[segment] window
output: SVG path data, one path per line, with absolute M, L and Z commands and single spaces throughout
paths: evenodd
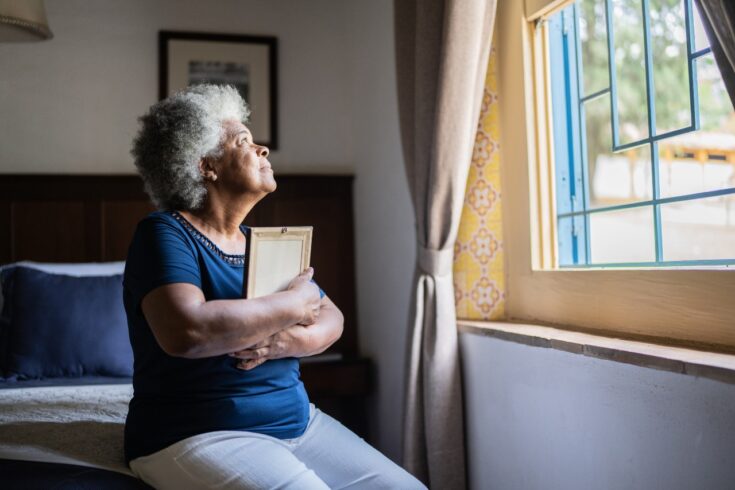
M 697 12 L 690 0 L 580 0 L 545 19 L 548 42 L 555 194 L 555 218 L 559 267 L 602 266 L 609 267 L 735 265 L 735 114 L 711 52 Z
M 544 22 L 572 3 L 568 0 L 524 0 L 498 3 L 496 26 L 498 57 L 498 84 L 503 216 L 504 251 L 506 260 L 506 317 L 512 321 L 531 322 L 648 341 L 701 347 L 705 349 L 735 352 L 735 274 L 729 266 L 663 267 L 658 266 L 622 267 L 618 261 L 613 268 L 588 265 L 559 267 L 557 226 L 553 226 L 557 218 L 555 177 L 553 173 L 554 129 L 551 84 L 547 83 L 551 76 L 549 22 Z M 660 159 L 670 157 L 658 142 Z M 688 100 L 685 93 L 678 102 L 687 107 Z M 681 165 L 695 163 L 685 158 Z M 664 258 L 667 249 L 664 228 Z M 584 93 L 602 90 L 604 86 Z M 705 126 L 703 112 L 701 126 Z

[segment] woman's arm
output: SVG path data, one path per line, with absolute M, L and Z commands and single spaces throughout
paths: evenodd
M 270 359 L 275 359 L 287 357 L 306 357 L 321 353 L 342 336 L 344 318 L 341 312 L 331 300 L 325 296 L 322 300 L 318 320 L 309 326 L 298 325 L 279 331 L 262 342 L 249 348 L 230 354 L 242 360 L 237 367 L 246 370 L 251 369 Z
M 320 297 L 318 287 L 310 281 L 314 271 L 310 268 L 290 283 L 288 290 L 259 298 L 206 301 L 201 290 L 192 284 L 178 283 L 161 286 L 148 293 L 142 301 L 142 310 L 158 343 L 167 354 L 178 357 L 193 358 L 211 357 L 245 349 L 258 343 L 278 332 L 299 323 L 307 325 L 313 324 L 320 313 Z

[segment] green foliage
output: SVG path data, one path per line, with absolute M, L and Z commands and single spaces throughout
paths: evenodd
M 652 50 L 656 132 L 660 133 L 687 126 L 690 122 L 688 68 L 683 0 L 650 0 L 650 22 Z M 619 113 L 621 144 L 648 137 L 648 122 L 644 42 L 641 0 L 611 0 L 613 8 L 614 54 L 617 77 L 617 105 Z M 578 0 L 578 7 L 582 62 L 584 95 L 596 92 L 609 86 L 608 54 L 604 0 Z M 699 74 L 699 109 L 702 116 L 702 130 L 732 132 L 735 127 L 732 107 L 710 54 L 697 62 Z M 586 117 L 588 156 L 590 175 L 594 175 L 594 166 L 597 155 L 611 153 L 611 133 L 609 96 L 586 103 Z

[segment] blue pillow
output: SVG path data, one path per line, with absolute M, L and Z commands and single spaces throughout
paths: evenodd
M 122 300 L 122 275 L 77 277 L 50 273 L 25 267 L 15 267 L 2 273 L 4 303 L 1 317 L 5 323 L 5 346 L 6 376 L 18 379 L 32 379 L 58 377 L 78 377 L 88 375 L 119 376 L 132 376 L 133 357 L 128 335 L 127 322 Z

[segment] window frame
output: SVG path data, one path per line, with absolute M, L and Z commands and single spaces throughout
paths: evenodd
M 735 271 L 721 267 L 664 269 L 658 268 L 635 269 L 594 267 L 582 269 L 554 269 L 556 258 L 554 170 L 551 164 L 553 147 L 550 86 L 544 82 L 549 77 L 548 40 L 544 36 L 539 13 L 527 13 L 523 2 L 499 2 L 496 21 L 498 47 L 501 141 L 503 156 L 501 164 L 507 284 L 506 312 L 509 320 L 542 324 L 601 334 L 716 351 L 735 352 Z M 572 2 L 563 1 L 543 10 L 543 15 L 549 15 Z
M 662 206 L 670 203 L 685 202 L 735 194 L 735 187 L 697 192 L 684 195 L 663 197 L 660 190 L 659 143 L 682 134 L 700 130 L 700 114 L 698 96 L 697 65 L 699 59 L 711 53 L 711 47 L 695 50 L 694 15 L 693 0 L 681 0 L 684 10 L 684 21 L 687 32 L 686 52 L 690 124 L 661 132 L 657 129 L 655 105 L 651 26 L 649 18 L 650 0 L 641 0 L 646 82 L 647 127 L 648 135 L 635 141 L 621 142 L 616 63 L 612 61 L 614 55 L 613 0 L 602 0 L 605 4 L 605 15 L 608 79 L 608 86 L 589 93 L 585 92 L 578 25 L 580 17 L 577 1 L 554 13 L 554 19 L 544 16 L 540 27 L 549 41 L 549 55 L 555 65 L 563 65 L 563 70 L 556 68 L 555 75 L 546 81 L 552 88 L 552 96 L 557 107 L 553 115 L 557 143 L 563 140 L 566 144 L 556 144 L 554 162 L 569 161 L 572 154 L 574 162 L 567 165 L 556 165 L 556 186 L 566 177 L 568 187 L 558 192 L 556 224 L 566 219 L 568 226 L 558 232 L 559 267 L 665 267 L 711 265 L 735 265 L 735 258 L 668 260 L 664 258 Z M 647 199 L 597 207 L 590 207 L 590 187 L 585 136 L 585 115 L 587 104 L 601 97 L 609 97 L 612 150 L 617 152 L 642 147 L 648 149 L 650 155 L 651 197 Z M 631 210 L 643 210 L 651 213 L 654 259 L 647 262 L 628 262 L 592 263 L 591 235 L 590 221 L 595 214 Z

